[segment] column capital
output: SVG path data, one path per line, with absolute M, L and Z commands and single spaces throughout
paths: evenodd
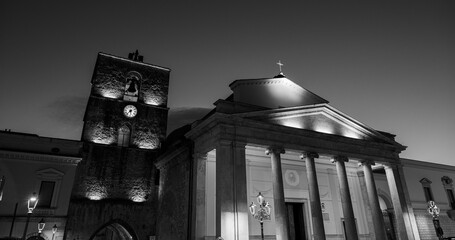
M 311 159 L 318 158 L 319 158 L 319 154 L 316 152 L 302 152 L 302 154 L 300 156 L 301 159 L 308 158 L 313 158 Z
M 362 166 L 368 165 L 371 166 L 375 165 L 375 162 L 371 160 L 361 160 L 358 164 L 359 167 Z
M 337 155 L 338 156 L 334 156 L 331 160 L 332 163 L 339 162 L 339 161 L 342 162 L 348 162 L 349 160 L 347 156 Z
M 285 152 L 284 148 L 283 147 L 273 146 L 274 147 L 269 147 L 265 150 L 265 154 L 268 155 L 272 154 L 270 153 L 280 154 L 284 154 Z

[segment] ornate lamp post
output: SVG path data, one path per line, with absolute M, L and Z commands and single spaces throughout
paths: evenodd
M 428 204 L 428 213 L 432 215 L 434 227 L 436 232 L 436 234 L 439 240 L 443 240 L 443 231 L 441 227 L 440 226 L 439 218 L 438 218 L 440 211 L 440 210 L 436 205 L 434 201 L 429 201 Z
M 42 230 L 43 230 L 45 226 L 45 222 L 43 218 L 42 218 L 38 224 L 38 235 L 37 239 L 39 240 L 40 238 L 40 234 L 41 236 Z
M 54 236 L 58 229 L 55 223 L 53 227 L 52 226 L 52 231 L 53 235 L 52 236 L 52 240 L 54 240 Z
M 265 201 L 264 197 L 262 195 L 260 191 L 257 197 L 257 201 L 259 205 L 259 208 L 256 212 L 256 205 L 252 202 L 249 207 L 250 212 L 252 216 L 260 222 L 261 228 L 261 239 L 264 240 L 263 225 L 263 220 L 270 220 L 271 209 L 269 203 Z
M 22 239 L 25 240 L 28 226 L 30 219 L 30 217 L 33 211 L 36 207 L 38 202 L 38 198 L 36 197 L 36 193 L 33 193 L 32 197 L 28 200 L 28 207 L 27 218 L 25 228 L 23 234 Z

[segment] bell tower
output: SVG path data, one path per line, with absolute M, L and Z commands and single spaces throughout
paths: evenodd
M 170 69 L 142 62 L 143 58 L 137 51 L 124 58 L 102 53 L 98 54 L 91 82 L 92 86 L 85 113 L 82 135 L 83 149 L 83 159 L 78 166 L 68 213 L 65 235 L 65 239 L 148 239 L 155 235 L 157 195 L 159 176 L 153 162 L 166 135 L 168 107 L 167 103 Z

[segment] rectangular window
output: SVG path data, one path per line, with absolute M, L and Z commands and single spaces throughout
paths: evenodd
M 455 209 L 455 197 L 452 189 L 446 189 L 446 192 L 448 196 L 449 202 L 450 205 L 452 209 Z
M 431 188 L 426 186 L 424 186 L 423 189 L 424 189 L 425 197 L 427 202 L 430 201 L 434 201 L 433 194 L 432 196 Z
M 53 181 L 42 181 L 41 184 L 38 199 L 39 199 L 38 202 L 37 207 L 40 208 L 50 208 L 51 206 L 53 194 L 55 186 L 55 182 Z

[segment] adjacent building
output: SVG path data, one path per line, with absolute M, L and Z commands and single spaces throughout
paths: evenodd
M 0 178 L 2 176 L 0 210 L 0 238 L 7 237 L 24 237 L 28 239 L 35 239 L 38 235 L 38 224 L 43 218 L 45 222 L 45 228 L 41 235 L 43 239 L 52 239 L 52 227 L 57 227 L 57 231 L 54 235 L 55 240 L 62 240 L 67 220 L 68 205 L 70 198 L 77 165 L 81 160 L 81 142 L 69 140 L 43 137 L 33 134 L 20 133 L 5 130 L 0 132 Z M 24 232 L 27 219 L 28 206 L 27 201 L 35 194 L 38 198 L 38 202 L 29 220 L 27 231 Z

